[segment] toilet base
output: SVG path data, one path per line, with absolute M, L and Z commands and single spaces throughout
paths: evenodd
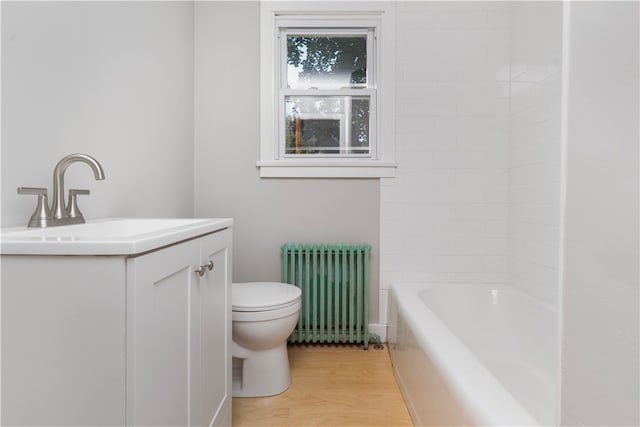
M 249 350 L 233 343 L 233 376 L 232 397 L 262 397 L 275 395 L 283 392 L 289 388 L 291 381 L 286 341 L 282 344 L 273 348 L 262 350 Z

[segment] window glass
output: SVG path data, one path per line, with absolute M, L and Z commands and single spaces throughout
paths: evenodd
M 311 88 L 323 89 L 367 87 L 367 34 L 359 34 L 329 35 L 325 34 L 288 34 L 286 39 L 287 65 L 286 75 L 287 87 L 292 89 Z
M 335 155 L 366 156 L 370 155 L 370 100 L 368 96 L 285 96 L 285 155 Z

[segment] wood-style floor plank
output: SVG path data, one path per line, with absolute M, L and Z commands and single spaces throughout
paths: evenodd
M 292 379 L 292 386 L 280 395 L 261 398 L 233 398 L 233 427 L 274 426 L 386 426 L 393 427 L 413 426 L 412 422 L 394 377 L 386 345 L 384 350 L 375 350 L 372 345 L 366 352 L 360 346 L 327 345 L 289 346 L 289 356 Z

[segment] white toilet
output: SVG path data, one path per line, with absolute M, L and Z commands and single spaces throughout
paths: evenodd
M 232 288 L 232 326 L 233 386 L 232 393 L 234 397 L 252 397 L 269 396 L 281 393 L 289 387 L 291 382 L 286 344 L 286 340 L 297 324 L 301 305 L 301 289 L 290 284 L 271 282 L 253 282 L 251 283 L 233 283 Z

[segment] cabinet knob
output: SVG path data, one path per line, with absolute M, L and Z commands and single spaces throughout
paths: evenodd
M 214 267 L 214 263 L 211 259 L 207 264 L 204 264 L 195 269 L 195 273 L 200 277 L 201 277 L 205 274 L 207 270 L 212 271 Z

